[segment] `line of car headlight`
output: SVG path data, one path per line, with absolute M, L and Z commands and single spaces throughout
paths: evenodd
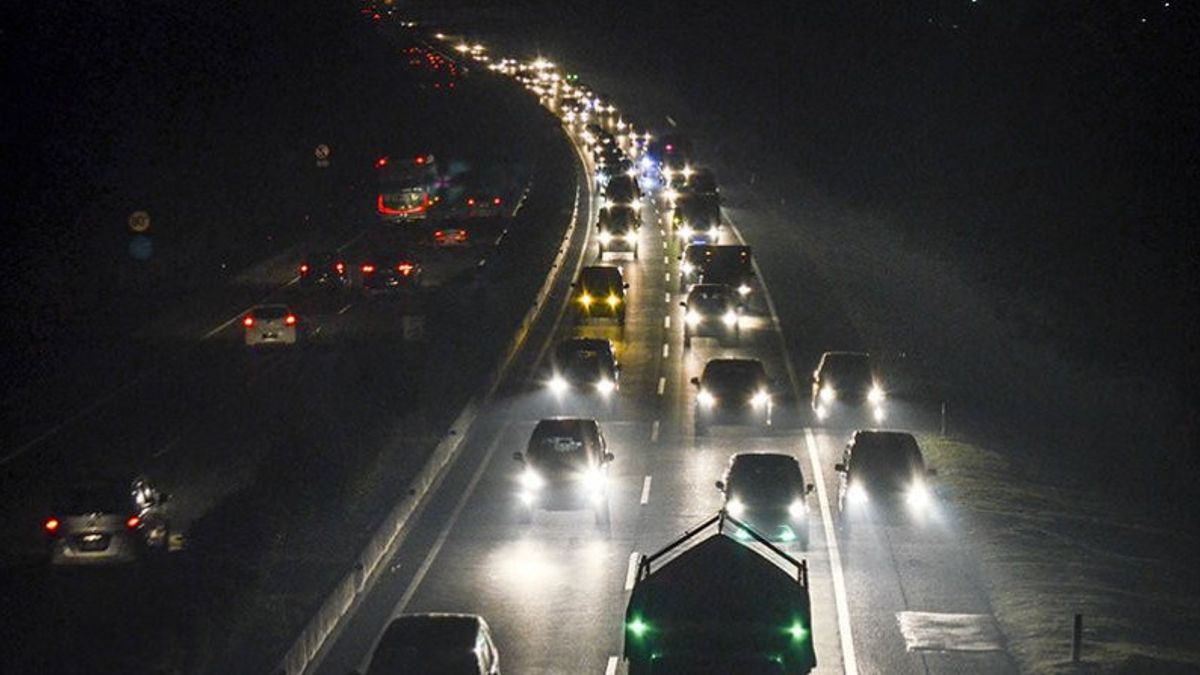
M 571 387 L 570 383 L 560 375 L 555 375 L 547 381 L 547 388 L 557 396 L 561 396 L 567 393 Z M 594 385 L 597 392 L 604 396 L 612 394 L 616 389 L 616 382 L 606 377 L 601 377 Z
M 589 293 L 585 292 L 579 296 L 578 300 L 584 308 L 589 308 L 599 300 Z M 610 293 L 604 300 L 605 303 L 614 308 L 621 303 L 621 298 L 614 293 Z
M 597 236 L 598 241 L 603 245 L 606 245 L 613 241 L 623 241 L 627 239 L 636 237 L 636 232 L 631 234 L 619 233 L 615 233 L 605 230 L 601 230 Z
M 678 229 L 678 234 L 681 239 L 688 242 L 694 238 L 706 237 L 711 241 L 715 242 L 719 239 L 720 231 L 719 226 L 714 225 L 706 230 L 694 228 L 688 224 L 681 224 Z
M 914 511 L 920 512 L 929 509 L 933 503 L 933 497 L 927 485 L 922 482 L 914 482 L 905 489 L 903 499 L 907 507 Z M 852 482 L 847 489 L 846 498 L 851 505 L 861 507 L 867 505 L 871 500 L 870 494 L 860 482 Z
M 796 498 L 788 504 L 787 510 L 789 517 L 796 519 L 804 517 L 808 514 L 808 510 L 806 502 L 801 498 Z M 725 503 L 725 509 L 728 514 L 736 518 L 744 517 L 746 510 L 746 504 L 736 497 L 732 497 Z
M 739 325 L 740 316 L 733 310 L 728 310 L 719 318 L 726 327 L 733 328 Z M 685 315 L 685 321 L 688 326 L 694 328 L 704 321 L 706 317 L 700 313 L 694 310 L 688 310 Z
M 607 490 L 607 475 L 605 471 L 597 467 L 592 467 L 575 475 L 582 490 L 595 501 L 602 501 Z M 522 491 L 519 497 L 527 504 L 531 504 L 540 490 L 546 485 L 546 480 L 537 470 L 528 466 L 521 475 L 520 480 Z
M 755 408 L 762 408 L 771 405 L 772 401 L 770 393 L 765 390 L 759 390 L 748 399 L 748 403 Z M 709 390 L 701 388 L 697 395 L 697 401 L 702 407 L 709 408 L 714 406 L 718 400 Z

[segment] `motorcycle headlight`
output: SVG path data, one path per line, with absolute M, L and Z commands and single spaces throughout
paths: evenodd
M 836 398 L 836 391 L 831 385 L 826 385 L 820 389 L 819 398 L 826 403 L 832 403 Z
M 544 484 L 544 479 L 535 471 L 531 468 L 527 468 L 521 476 L 521 482 L 524 488 L 531 491 L 540 489 Z
M 708 391 L 702 388 L 697 395 L 697 400 L 703 407 L 711 407 L 715 402 L 715 397 Z
M 596 388 L 601 394 L 606 396 L 611 394 L 615 390 L 616 386 L 614 382 L 606 378 L 605 378 L 596 383 Z
M 739 318 L 736 312 L 732 310 L 729 310 L 723 315 L 722 320 L 725 325 L 730 328 L 737 326 Z
M 847 492 L 847 498 L 850 503 L 859 505 L 866 504 L 869 500 L 868 494 L 861 484 L 853 483 L 850 486 Z
M 885 392 L 877 385 L 873 385 L 869 391 L 867 397 L 869 402 L 873 404 L 880 404 L 885 398 Z
M 557 395 L 562 395 L 568 390 L 569 386 L 566 380 L 562 377 L 558 375 L 554 375 L 549 381 L 547 385 L 551 392 Z
M 689 310 L 685 316 L 685 320 L 688 326 L 692 327 L 696 327 L 700 323 L 702 319 L 701 315 L 697 312 L 693 310 Z
M 767 391 L 760 390 L 752 396 L 751 403 L 754 407 L 759 408 L 766 406 L 770 403 L 770 395 Z
M 807 513 L 806 503 L 801 499 L 797 498 L 789 504 L 788 511 L 790 517 L 795 518 L 799 518 L 803 516 Z
M 741 517 L 745 512 L 745 507 L 744 503 L 735 497 L 732 497 L 726 503 L 725 508 L 726 512 L 735 517 Z

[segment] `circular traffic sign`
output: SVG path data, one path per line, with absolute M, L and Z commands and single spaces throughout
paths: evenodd
M 328 159 L 331 153 L 331 150 L 329 146 L 325 144 L 319 144 L 315 149 L 315 157 L 319 160 L 323 160 Z
M 145 232 L 149 229 L 151 222 L 150 216 L 147 212 L 139 210 L 131 213 L 128 219 L 128 226 L 130 230 L 137 233 L 141 233 Z

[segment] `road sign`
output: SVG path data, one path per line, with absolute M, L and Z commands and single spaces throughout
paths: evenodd
M 130 230 L 136 233 L 141 233 L 145 232 L 149 229 L 151 222 L 149 214 L 144 211 L 136 211 L 131 213 L 128 219 L 128 226 Z

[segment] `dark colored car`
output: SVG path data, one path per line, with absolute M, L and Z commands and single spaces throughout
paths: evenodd
M 720 206 L 717 199 L 707 196 L 690 196 L 682 196 L 677 200 L 672 221 L 676 232 L 684 244 L 719 244 L 721 220 Z
M 719 187 L 714 174 L 710 169 L 704 168 L 700 168 L 695 170 L 687 180 L 685 184 L 679 191 L 680 197 L 693 196 L 706 196 L 719 201 Z
M 909 433 L 888 431 L 860 430 L 855 433 L 844 451 L 842 461 L 834 467 L 840 475 L 838 500 L 840 516 L 843 526 L 856 519 L 875 519 L 890 521 L 900 518 L 925 518 L 935 509 L 934 494 L 927 484 L 927 478 L 936 475 L 936 471 L 926 467 L 920 448 L 915 438 Z
M 683 292 L 688 290 L 691 285 L 696 283 L 704 273 L 715 253 L 715 246 L 704 244 L 689 244 L 679 258 L 680 262 L 679 271 L 679 290 Z
M 635 208 L 640 207 L 641 193 L 635 179 L 625 175 L 615 175 L 609 181 L 605 189 L 602 208 L 607 209 L 616 206 L 625 206 Z
M 780 453 L 738 453 L 732 456 L 723 478 L 715 484 L 724 496 L 724 510 L 738 520 L 754 529 L 761 537 L 786 544 L 794 543 L 805 550 L 809 540 L 809 510 L 806 497 L 814 486 L 806 484 L 799 462 L 792 455 Z
M 611 206 L 605 210 L 601 211 L 597 228 L 597 238 L 599 246 L 599 254 L 602 258 L 606 252 L 627 252 L 633 254 L 634 259 L 638 259 L 641 219 L 637 207 Z
M 619 367 L 611 341 L 606 339 L 586 338 L 571 338 L 562 341 L 556 346 L 552 361 L 552 374 L 547 386 L 554 393 L 561 396 L 570 393 L 597 393 L 606 398 L 612 395 L 619 387 Z
M 686 301 L 680 303 L 684 310 L 684 347 L 690 349 L 692 337 L 715 337 L 723 344 L 736 343 L 740 335 L 739 327 L 741 312 L 738 295 L 730 286 L 714 284 L 695 284 L 689 292 Z
M 573 297 L 578 319 L 584 321 L 595 318 L 611 318 L 624 325 L 626 313 L 625 300 L 625 290 L 629 285 L 624 282 L 620 268 L 611 266 L 590 266 L 582 268 L 578 279 L 573 285 Z
M 681 169 L 692 162 L 693 148 L 692 142 L 685 136 L 678 134 L 667 134 L 652 141 L 648 147 L 646 155 L 655 166 L 659 167 L 660 171 L 664 168 L 669 168 L 673 170 Z
M 539 421 L 532 433 L 525 453 L 515 452 L 513 458 L 524 466 L 520 479 L 522 490 L 520 495 L 523 521 L 531 521 L 534 509 L 561 510 L 593 509 L 596 524 L 605 525 L 609 524 L 608 467 L 615 457 L 607 451 L 605 438 L 596 420 L 580 418 L 552 418 Z
M 407 675 L 413 673 L 433 675 L 500 675 L 499 656 L 487 622 L 479 615 L 438 613 L 403 615 L 392 619 L 376 644 L 365 675 Z
M 827 352 L 822 355 L 818 368 L 813 372 L 811 406 L 818 419 L 822 421 L 840 417 L 868 417 L 873 423 L 881 423 L 886 417 L 886 395 L 873 368 L 869 354 L 860 352 Z
M 50 564 L 57 565 L 124 563 L 137 561 L 151 551 L 166 551 L 168 544 L 168 522 L 163 507 L 169 496 L 155 488 L 144 477 L 132 481 L 110 480 L 96 480 L 73 483 L 53 493 L 51 513 L 42 525 L 48 541 Z
M 392 293 L 419 289 L 422 284 L 423 269 L 419 260 L 414 256 L 401 254 L 382 254 L 371 257 L 360 266 L 362 288 L 369 293 Z
M 690 381 L 698 389 L 695 408 L 695 432 L 697 436 L 706 434 L 713 424 L 757 424 L 765 427 L 772 423 L 773 402 L 771 393 L 772 383 L 758 359 L 713 359 L 708 361 L 701 376 Z
M 305 257 L 299 267 L 300 283 L 303 288 L 323 287 L 334 289 L 345 288 L 349 282 L 348 268 L 345 261 L 333 252 L 323 251 L 313 253 Z
M 751 250 L 750 246 L 734 245 L 715 246 L 711 257 L 698 278 L 701 283 L 725 284 L 735 289 L 743 300 L 752 292 L 754 276 Z

